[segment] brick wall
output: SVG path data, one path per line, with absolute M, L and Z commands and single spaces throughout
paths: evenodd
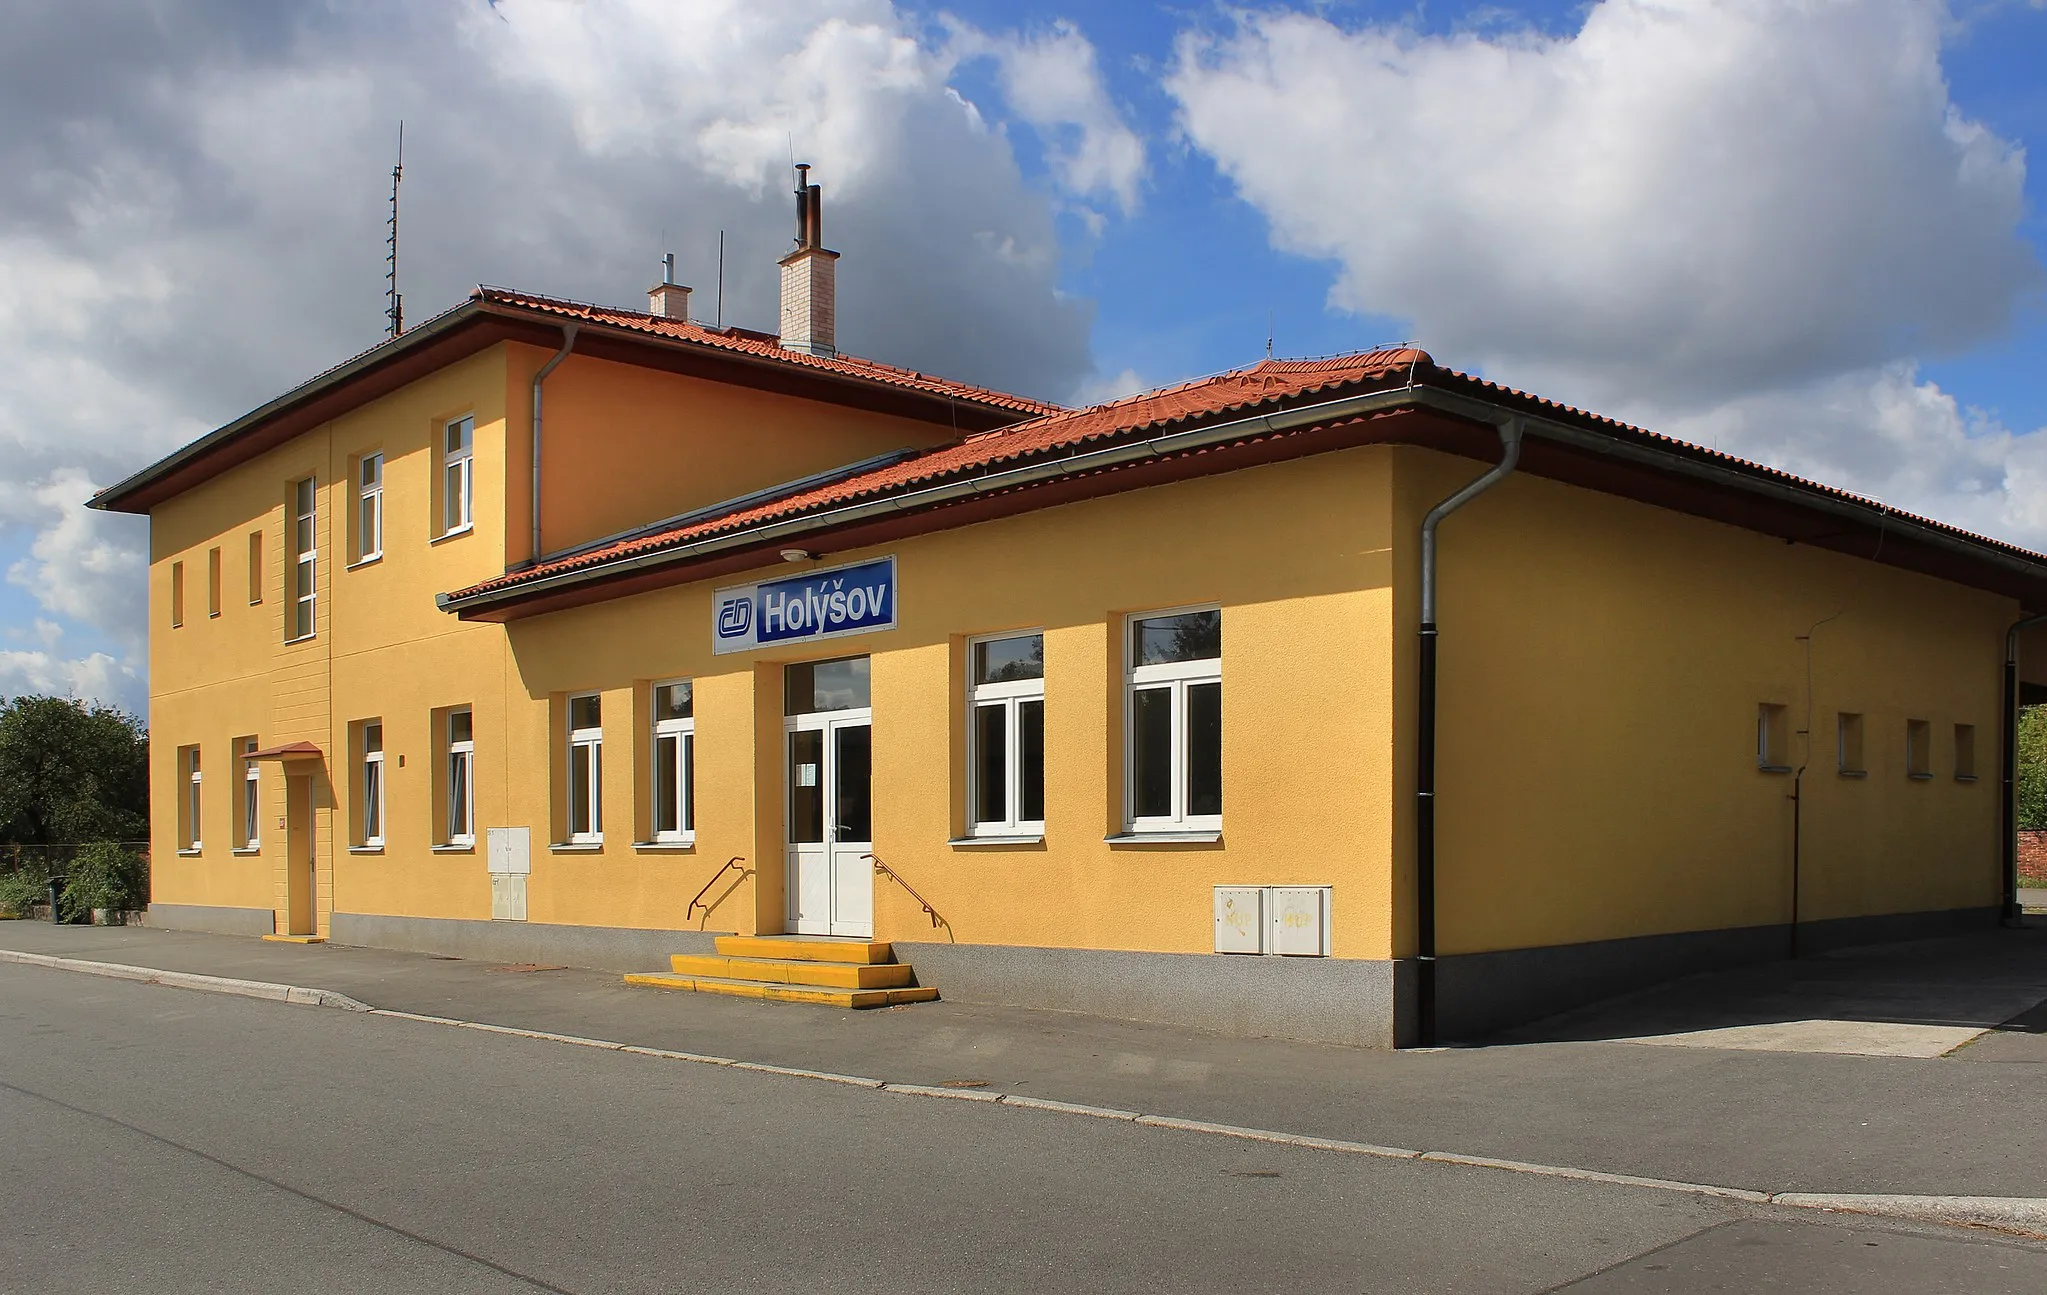
M 2020 831 L 2018 835 L 2018 867 L 2020 886 L 2047 886 L 2047 831 Z

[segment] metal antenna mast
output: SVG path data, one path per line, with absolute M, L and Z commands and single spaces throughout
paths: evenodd
M 398 290 L 398 238 L 399 188 L 402 178 L 403 160 L 403 120 L 399 124 L 397 159 L 392 172 L 390 206 L 387 241 L 387 315 L 389 336 L 397 338 L 404 329 L 402 297 Z

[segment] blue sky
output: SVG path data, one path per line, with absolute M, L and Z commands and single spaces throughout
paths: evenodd
M 879 358 L 1062 400 L 1094 399 L 1250 363 L 1264 354 L 1324 354 L 1416 339 L 1442 360 L 2037 547 L 2047 535 L 2047 179 L 2034 161 L 2047 129 L 2047 5 L 2040 0 L 1612 0 L 1572 5 L 1273 3 L 1246 6 L 793 0 L 764 9 L 736 0 L 368 0 L 335 9 L 313 0 L 80 0 L 12 7 L 0 23 L 0 161 L 16 179 L 0 206 L 0 691 L 74 691 L 139 705 L 146 695 L 141 525 L 82 513 L 81 497 L 377 339 L 381 319 L 382 221 L 395 118 L 407 119 L 406 302 L 417 322 L 483 281 L 620 304 L 634 304 L 668 248 L 708 310 L 717 231 L 728 234 L 727 321 L 770 327 L 791 150 L 816 165 L 842 273 L 841 345 Z

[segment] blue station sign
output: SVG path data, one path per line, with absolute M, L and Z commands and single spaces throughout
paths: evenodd
M 896 567 L 893 555 L 846 567 L 804 573 L 782 579 L 717 589 L 714 596 L 714 652 L 723 654 L 774 645 L 808 642 L 894 628 L 896 624 Z

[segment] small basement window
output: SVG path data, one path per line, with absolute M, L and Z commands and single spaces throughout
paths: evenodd
M 1790 736 L 1788 725 L 1788 709 L 1784 704 L 1760 703 L 1758 708 L 1756 750 L 1758 768 L 1763 771 L 1776 773 L 1789 772 Z
M 1974 781 L 1977 777 L 1974 725 L 1957 723 L 1954 727 L 1955 759 L 1955 778 L 1959 781 Z
M 1931 726 L 1929 721 L 1921 719 L 1908 719 L 1906 723 L 1906 768 L 1909 777 L 1916 779 L 1927 779 L 1932 776 L 1931 759 Z
M 1858 713 L 1840 712 L 1837 721 L 1837 747 L 1838 769 L 1841 776 L 1856 778 L 1866 777 L 1867 771 L 1864 755 L 1864 716 Z

